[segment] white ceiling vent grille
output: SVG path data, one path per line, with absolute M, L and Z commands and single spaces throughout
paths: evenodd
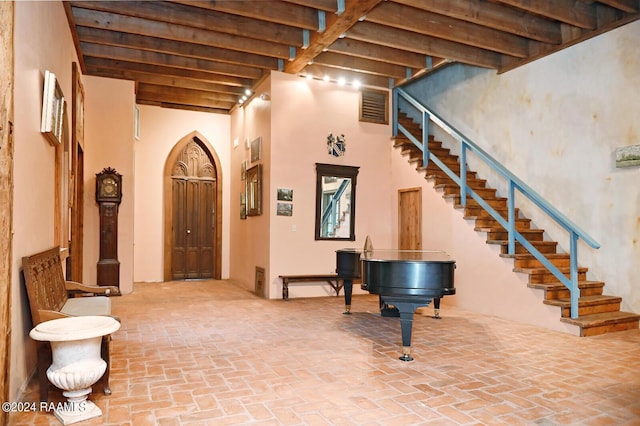
M 361 92 L 359 121 L 368 122 L 382 124 L 388 124 L 388 100 L 389 96 L 387 91 L 363 90 Z

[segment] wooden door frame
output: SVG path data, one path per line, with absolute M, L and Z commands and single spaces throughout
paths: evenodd
M 213 279 L 221 279 L 222 255 L 222 170 L 221 163 L 215 150 L 205 137 L 195 131 L 187 135 L 177 142 L 167 157 L 165 164 L 163 175 L 164 235 L 164 253 L 163 276 L 164 281 L 172 281 L 172 259 L 173 237 L 172 227 L 173 225 L 173 210 L 172 181 L 173 165 L 188 143 L 194 140 L 207 150 L 214 164 L 216 171 L 216 210 L 215 215 L 216 221 L 215 225 L 216 229 L 214 238 L 215 256 L 213 263 L 215 269 Z
M 84 102 L 85 96 L 79 66 L 76 62 L 72 62 L 72 71 L 73 88 L 72 95 L 72 134 L 70 151 L 71 155 L 71 178 L 69 194 L 71 205 L 71 228 L 70 233 L 71 237 L 69 258 L 71 268 L 67 272 L 73 281 L 83 282 L 83 276 L 84 200 Z

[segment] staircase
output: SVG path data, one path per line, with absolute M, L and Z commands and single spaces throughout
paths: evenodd
M 513 259 L 515 272 L 526 274 L 528 278 L 528 287 L 543 290 L 545 304 L 560 307 L 560 320 L 579 327 L 581 337 L 639 328 L 640 315 L 620 311 L 621 297 L 603 295 L 605 282 L 588 280 L 586 276 L 588 269 L 584 267 L 577 267 L 579 293 L 577 317 L 571 318 L 571 294 L 569 289 L 564 285 L 521 244 L 516 241 L 514 254 L 508 254 L 508 231 L 471 197 L 467 196 L 466 205 L 461 204 L 460 186 L 432 161 L 424 168 L 423 159 L 423 152 L 407 137 L 399 133 L 393 139 L 395 148 L 413 164 L 418 172 L 424 173 L 427 180 L 433 182 L 434 187 L 442 192 L 444 198 L 453 201 L 454 208 L 464 209 L 464 219 L 475 221 L 475 231 L 487 233 L 487 244 L 497 245 L 501 247 L 501 257 Z M 557 242 L 544 240 L 544 229 L 531 229 L 531 221 L 515 208 L 515 229 L 523 236 L 554 265 L 566 276 L 570 277 L 570 254 L 557 253 Z M 467 168 L 466 175 L 468 186 L 506 220 L 508 213 L 507 199 L 498 196 L 495 189 L 487 187 L 487 180 L 480 179 L 475 172 Z M 442 146 L 442 142 L 434 140 L 432 136 L 428 136 L 428 150 L 460 177 L 460 163 L 457 155 L 452 155 L 449 149 Z M 400 112 L 397 121 L 418 140 L 422 140 L 423 130 L 421 126 Z

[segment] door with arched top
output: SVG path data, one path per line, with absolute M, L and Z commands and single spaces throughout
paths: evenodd
M 194 138 L 186 144 L 174 161 L 171 176 L 172 219 L 171 280 L 215 278 L 217 275 L 215 270 L 217 222 L 216 218 L 217 174 L 214 162 L 207 149 Z

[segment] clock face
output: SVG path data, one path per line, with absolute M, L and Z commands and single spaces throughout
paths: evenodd
M 117 197 L 117 183 L 112 177 L 108 177 L 103 179 L 101 184 L 100 191 L 100 197 Z

